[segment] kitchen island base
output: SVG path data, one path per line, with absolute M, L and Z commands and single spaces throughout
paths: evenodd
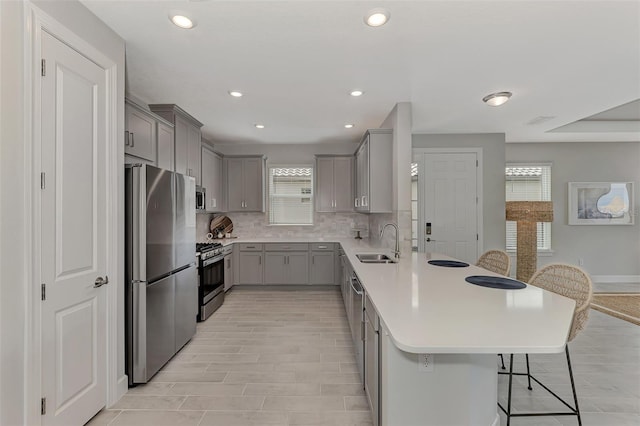
M 468 425 L 489 426 L 499 426 L 499 417 L 497 411 L 497 366 L 495 354 L 432 354 L 433 364 L 429 371 L 419 371 L 419 354 L 404 352 L 394 346 L 383 324 L 381 332 L 381 426 L 443 426 L 447 425 L 456 426 Z

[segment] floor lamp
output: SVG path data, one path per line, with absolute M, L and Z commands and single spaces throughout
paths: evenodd
M 517 221 L 517 265 L 516 278 L 520 281 L 527 283 L 537 268 L 537 222 L 553 222 L 553 205 L 551 201 L 508 201 L 506 204 L 506 221 Z

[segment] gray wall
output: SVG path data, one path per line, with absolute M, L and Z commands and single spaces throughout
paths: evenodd
M 635 211 L 638 212 L 638 195 L 640 183 L 640 142 L 604 143 L 519 143 L 506 145 L 506 162 L 552 162 L 552 200 L 554 204 L 554 220 L 552 224 L 552 256 L 539 258 L 540 265 L 552 262 L 563 262 L 577 265 L 579 257 L 584 260 L 583 268 L 598 280 L 600 276 L 636 276 L 640 275 L 640 226 L 637 212 L 634 225 L 624 226 L 599 226 L 595 225 L 571 226 L 567 224 L 567 212 L 568 182 L 584 182 L 633 181 L 635 185 Z
M 504 250 L 506 234 L 505 227 L 505 180 L 504 176 L 505 158 L 505 134 L 414 134 L 412 138 L 412 148 L 444 148 L 461 147 L 482 148 L 483 156 L 483 228 L 484 248 L 480 247 L 480 252 L 490 249 L 500 249 Z

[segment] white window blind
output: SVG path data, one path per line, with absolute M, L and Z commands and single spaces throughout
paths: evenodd
M 310 167 L 269 167 L 269 218 L 270 224 L 283 225 L 313 224 L 313 169 Z
M 506 181 L 506 201 L 551 201 L 551 164 L 507 164 L 505 173 Z M 537 223 L 537 250 L 551 250 L 551 223 Z M 506 221 L 506 249 L 515 251 L 517 247 L 517 226 L 515 221 Z

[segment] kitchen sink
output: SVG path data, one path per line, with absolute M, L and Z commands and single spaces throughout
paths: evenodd
M 356 254 L 356 257 L 363 263 L 395 263 L 395 259 L 389 257 L 385 254 Z

